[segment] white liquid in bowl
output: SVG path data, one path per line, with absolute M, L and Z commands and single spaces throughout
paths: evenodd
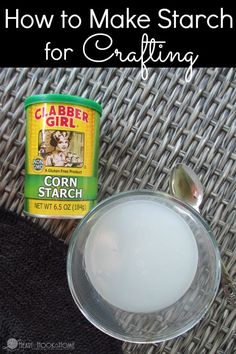
M 126 311 L 135 312 L 152 312 L 166 307 L 174 303 L 183 296 L 190 286 L 196 273 L 198 261 L 198 248 L 193 234 L 187 223 L 173 210 L 155 201 L 141 200 L 139 201 L 126 201 L 121 205 L 116 206 L 101 216 L 92 228 L 87 240 L 85 248 L 85 266 L 87 274 L 92 284 L 100 295 L 111 304 Z

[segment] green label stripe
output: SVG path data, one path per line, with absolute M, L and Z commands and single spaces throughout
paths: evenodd
M 95 173 L 96 176 L 98 169 L 98 164 L 99 146 L 99 140 L 100 122 L 99 115 L 96 111 L 95 113 L 94 126 L 95 127 L 94 134 L 94 145 L 93 149 L 94 153 L 93 164 L 93 170 Z
M 34 175 L 26 174 L 25 178 L 25 182 L 24 193 L 26 198 L 33 199 L 63 200 L 95 200 L 97 197 L 97 177 L 85 177 L 63 176 L 39 175 Z

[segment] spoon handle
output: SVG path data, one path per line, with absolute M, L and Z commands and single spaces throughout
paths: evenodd
M 236 282 L 234 282 L 232 278 L 226 268 L 221 258 L 221 282 L 224 293 L 228 303 L 232 305 L 236 306 Z M 194 205 L 194 209 L 198 212 L 200 213 L 200 209 L 198 206 Z
M 195 209 L 200 214 L 200 207 L 203 197 L 203 187 L 198 177 L 188 166 L 183 163 L 178 163 L 172 170 L 170 176 L 170 184 L 169 182 L 170 190 L 170 194 L 187 203 Z M 221 261 L 221 282 L 224 293 L 227 300 L 232 305 L 236 306 L 236 284 L 228 272 L 222 260 Z

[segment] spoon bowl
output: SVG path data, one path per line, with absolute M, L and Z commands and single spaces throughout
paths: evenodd
M 186 165 L 179 163 L 172 169 L 170 177 L 170 191 L 172 195 L 181 200 L 187 203 L 191 206 L 198 211 L 203 199 L 203 193 L 204 193 L 202 184 L 199 179 L 193 171 Z

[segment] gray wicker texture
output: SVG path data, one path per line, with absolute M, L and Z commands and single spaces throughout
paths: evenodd
M 232 277 L 236 280 L 236 87 L 236 68 L 195 68 L 191 82 L 185 82 L 186 68 L 150 68 L 147 81 L 142 80 L 140 69 L 136 68 L 0 68 L 0 167 L 1 171 L 0 184 L 0 204 L 9 210 L 22 214 L 23 202 L 25 123 L 25 115 L 23 103 L 26 96 L 41 93 L 65 93 L 84 96 L 102 103 L 103 111 L 101 123 L 99 173 L 99 201 L 118 192 L 133 189 L 144 189 L 168 191 L 168 178 L 171 169 L 176 162 L 185 162 L 198 174 L 205 189 L 204 199 L 201 210 L 204 217 L 210 225 L 217 239 L 223 260 Z M 236 354 L 236 309 L 226 301 L 221 287 L 212 306 L 200 323 L 187 333 L 173 340 L 156 345 L 140 345 L 123 343 L 124 354 Z M 78 222 L 73 220 L 33 219 L 33 221 L 48 230 L 56 237 L 68 242 L 72 231 Z

